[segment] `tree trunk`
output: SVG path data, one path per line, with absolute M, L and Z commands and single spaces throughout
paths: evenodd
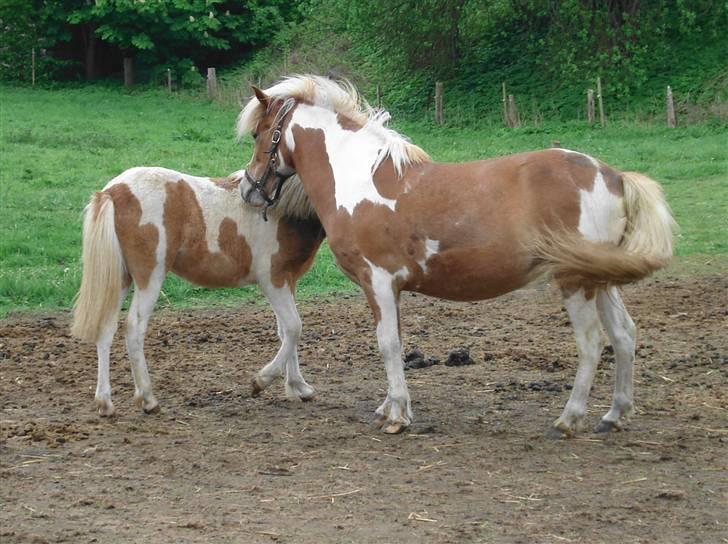
M 130 87 L 134 85 L 133 60 L 133 58 L 128 56 L 124 56 L 123 63 L 123 67 L 124 87 Z
M 84 41 L 85 45 L 85 74 L 86 80 L 93 80 L 96 76 L 96 41 L 95 28 L 91 27 L 87 31 Z

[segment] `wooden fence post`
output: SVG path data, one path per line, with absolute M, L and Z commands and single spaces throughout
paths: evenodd
M 508 123 L 511 128 L 515 128 L 520 127 L 520 118 L 517 109 L 515 100 L 514 95 L 510 94 L 508 96 L 508 117 L 509 123 Z
M 444 123 L 443 107 L 444 97 L 443 98 L 444 91 L 442 82 L 436 82 L 435 91 L 435 105 L 436 109 L 435 114 L 435 120 L 438 125 L 443 125 Z
M 511 127 L 509 115 L 507 97 L 506 84 L 504 81 L 502 84 L 502 88 L 503 118 L 504 123 L 507 127 Z
M 125 56 L 123 59 L 123 70 L 124 86 L 129 87 L 133 86 L 134 82 L 133 62 L 133 58 Z
M 587 94 L 587 119 L 590 126 L 594 124 L 595 118 L 595 110 L 594 93 L 593 89 L 588 89 Z
M 31 51 L 31 77 L 32 87 L 35 87 L 36 77 L 36 52 L 34 46 Z
M 667 126 L 670 128 L 676 128 L 676 118 L 674 106 L 673 97 L 671 86 L 668 85 L 667 88 L 666 100 L 667 116 Z
M 376 84 L 376 105 L 378 109 L 382 107 L 381 94 L 381 89 L 380 84 Z
M 166 71 L 166 80 L 168 92 L 172 93 L 172 79 L 171 70 L 169 67 Z
M 603 104 L 602 91 L 601 78 L 597 76 L 597 97 L 599 110 L 600 120 L 600 124 L 603 128 L 605 125 L 605 120 Z
M 213 67 L 207 69 L 207 94 L 208 98 L 213 99 L 217 96 L 217 88 L 216 69 Z

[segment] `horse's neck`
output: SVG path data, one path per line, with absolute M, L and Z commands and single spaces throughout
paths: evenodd
M 380 136 L 363 127 L 357 130 L 343 122 L 332 112 L 313 112 L 305 107 L 301 112 L 296 112 L 291 130 L 294 140 L 297 169 L 315 209 L 325 225 L 327 217 L 343 209 L 351 215 L 358 204 L 367 201 L 394 209 L 396 196 L 402 192 L 403 181 L 396 174 L 390 157 L 382 161 L 380 156 L 386 143 Z M 373 171 L 373 167 L 381 161 L 379 166 Z

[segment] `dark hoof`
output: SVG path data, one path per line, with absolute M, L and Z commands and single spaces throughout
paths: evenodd
M 156 414 L 160 412 L 160 408 L 159 404 L 157 404 L 150 408 L 143 408 L 144 413 L 149 415 L 154 414 Z
M 257 397 L 262 392 L 264 388 L 260 386 L 257 380 L 257 376 L 252 379 L 251 386 L 251 397 Z
M 387 418 L 383 416 L 376 415 L 369 425 L 371 429 L 378 430 L 382 429 L 387 422 Z
M 554 440 L 567 439 L 573 437 L 573 432 L 566 431 L 558 427 L 552 426 L 547 430 L 546 434 L 546 438 Z
M 603 433 L 616 432 L 621 430 L 621 427 L 617 423 L 609 421 L 601 420 L 595 428 L 595 432 L 599 433 Z

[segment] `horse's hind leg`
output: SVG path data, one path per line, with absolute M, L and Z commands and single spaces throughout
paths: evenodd
M 111 416 L 114 412 L 114 408 L 111 397 L 111 390 L 109 373 L 111 345 L 118 326 L 118 320 L 114 319 L 102 333 L 96 344 L 98 359 L 97 382 L 95 397 L 95 402 L 100 416 Z M 119 304 L 115 314 L 118 318 L 118 312 L 125 297 L 128 291 L 128 287 L 123 287 L 120 295 Z
M 588 398 L 602 348 L 601 330 L 597 308 L 595 293 L 585 293 L 584 288 L 574 293 L 564 293 L 564 299 L 565 305 L 575 334 L 579 359 L 577 373 L 570 397 L 560 417 L 555 421 L 549 435 L 554 436 L 573 436 L 577 431 L 583 418 L 586 414 Z
M 292 291 L 285 285 L 279 289 L 268 284 L 260 284 L 276 316 L 279 336 L 281 340 L 281 345 L 274 359 L 259 371 L 253 381 L 253 395 L 257 395 L 277 378 L 285 374 L 286 378 L 285 388 L 287 397 L 292 400 L 311 400 L 315 395 L 315 390 L 305 380 L 300 371 L 297 349 L 301 334 L 302 326 Z
M 621 429 L 625 421 L 633 413 L 633 375 L 636 341 L 636 327 L 624 305 L 616 287 L 612 287 L 607 291 L 601 289 L 597 296 L 597 306 L 602 323 L 606 330 L 614 350 L 615 362 L 615 387 L 611 408 L 596 427 L 596 432 L 605 432 Z
M 164 271 L 155 270 L 145 288 L 140 290 L 135 284 L 135 289 L 127 320 L 127 345 L 135 387 L 134 399 L 136 404 L 147 413 L 152 413 L 158 411 L 158 403 L 152 392 L 151 384 L 144 353 L 144 340 L 147 326 L 153 309 L 160 292 L 164 276 Z

